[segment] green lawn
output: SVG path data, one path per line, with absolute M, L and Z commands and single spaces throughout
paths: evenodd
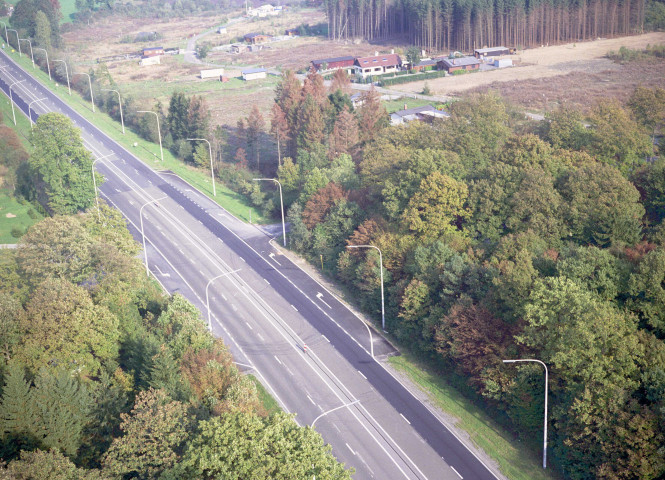
M 405 374 L 424 391 L 427 392 L 433 403 L 446 413 L 458 419 L 457 427 L 467 432 L 472 442 L 495 460 L 500 467 L 501 472 L 511 480 L 553 480 L 559 478 L 550 470 L 542 470 L 542 457 L 526 450 L 519 442 L 513 439 L 512 435 L 499 426 L 487 413 L 472 403 L 442 378 L 421 365 L 408 355 L 390 357 L 389 362 L 395 369 Z
M 60 21 L 60 24 L 70 22 L 73 20 L 72 16 L 77 10 L 75 3 L 76 3 L 76 0 L 60 0 L 61 11 L 62 17 Z M 17 4 L 19 0 L 5 0 L 7 3 L 15 5 Z
M 251 375 L 247 375 L 255 384 L 257 388 L 259 397 L 260 400 L 269 415 L 282 411 L 277 401 L 270 394 L 255 376 Z
M 2 188 L 0 191 L 0 244 L 13 244 L 17 243 L 18 238 L 11 235 L 12 229 L 18 228 L 24 234 L 28 227 L 40 220 L 42 218 L 30 204 L 22 204 L 18 203 L 9 190 Z M 35 218 L 31 218 L 28 213 L 31 209 Z
M 436 102 L 434 102 L 427 100 L 415 98 L 402 97 L 402 98 L 395 100 L 388 101 L 384 102 L 384 106 L 389 114 L 395 112 L 395 111 L 404 109 L 405 103 L 409 109 L 427 105 L 431 104 L 436 107 Z
M 260 211 L 248 205 L 243 196 L 216 182 L 217 197 L 213 197 L 211 180 L 209 172 L 193 168 L 174 157 L 168 150 L 164 149 L 164 162 L 160 162 L 160 154 L 159 145 L 147 141 L 126 128 L 126 135 L 122 134 L 121 125 L 106 114 L 98 109 L 93 114 L 90 102 L 83 99 L 73 89 L 71 98 L 68 94 L 66 86 L 60 85 L 52 90 L 79 113 L 89 120 L 142 161 L 156 169 L 164 169 L 172 171 L 208 196 L 237 217 L 245 221 L 249 221 L 250 211 L 253 223 L 263 223 L 265 220 Z M 39 69 L 33 70 L 30 59 L 25 56 L 19 58 L 18 54 L 9 52 L 13 59 L 46 85 L 54 85 L 48 78 L 48 74 Z
M 21 111 L 17 109 L 15 110 L 17 125 L 14 125 L 10 100 L 4 93 L 0 93 L 0 112 L 2 115 L 2 124 L 10 127 L 14 129 L 23 143 L 24 148 L 30 152 L 31 147 L 29 142 L 30 122 L 27 117 L 25 117 Z

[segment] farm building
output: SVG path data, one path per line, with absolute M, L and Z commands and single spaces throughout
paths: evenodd
M 142 54 L 143 57 L 148 57 L 159 56 L 164 54 L 164 48 L 162 47 L 151 47 L 149 48 L 144 48 Z
M 419 71 L 436 69 L 437 67 L 437 60 L 429 59 L 424 59 L 419 62 L 419 63 L 415 65 L 410 67 L 412 70 Z
M 244 35 L 244 38 L 245 42 L 252 44 L 256 44 L 268 42 L 272 37 L 272 36 L 264 34 L 256 33 L 251 33 Z
M 466 56 L 459 58 L 444 58 L 438 59 L 437 64 L 440 70 L 445 70 L 449 73 L 462 70 L 471 71 L 478 70 L 480 66 L 480 60 L 472 56 Z
M 201 70 L 200 75 L 201 79 L 212 78 L 217 78 L 223 75 L 224 73 L 224 68 L 218 68 L 214 69 Z
M 500 45 L 499 47 L 495 47 L 476 49 L 474 51 L 474 56 L 477 58 L 491 57 L 496 56 L 507 55 L 511 53 L 509 49 Z
M 246 69 L 241 72 L 243 80 L 248 81 L 266 78 L 267 73 L 266 69 L 262 68 L 254 68 L 252 69 Z
M 271 5 L 266 4 L 256 8 L 251 8 L 247 10 L 247 15 L 251 17 L 265 17 L 271 15 L 278 15 L 281 9 L 277 9 Z
M 316 71 L 327 70 L 342 69 L 346 69 L 349 74 L 353 69 L 355 58 L 351 56 L 345 56 L 343 57 L 338 57 L 315 60 L 311 61 L 312 66 Z
M 391 53 L 393 54 L 377 55 L 370 57 L 360 57 L 355 59 L 354 66 L 356 75 L 363 78 L 373 75 L 379 75 L 396 72 L 401 68 L 402 62 L 398 54 Z
M 299 34 L 299 29 L 295 28 L 290 28 L 292 29 L 286 29 L 285 31 L 285 35 L 291 37 L 300 35 Z
M 147 66 L 151 65 L 160 64 L 160 56 L 146 56 L 142 57 L 139 63 L 140 66 Z
M 425 106 L 417 107 L 409 109 L 405 108 L 405 109 L 396 111 L 390 114 L 390 121 L 393 126 L 407 123 L 413 121 L 422 121 L 431 122 L 435 119 L 440 119 L 442 120 L 447 118 L 451 115 L 443 111 L 440 111 L 431 105 L 427 105 Z
M 219 28 L 218 26 L 217 33 L 220 34 L 226 34 L 227 32 L 227 28 L 224 26 L 220 26 Z

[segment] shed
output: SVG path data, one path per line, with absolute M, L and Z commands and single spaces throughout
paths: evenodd
M 493 65 L 498 68 L 503 68 L 513 66 L 512 59 L 495 59 Z
M 267 72 L 265 68 L 254 68 L 252 69 L 246 69 L 241 72 L 243 80 L 247 81 L 261 79 L 267 77 Z
M 489 56 L 490 57 L 496 56 L 507 55 L 511 53 L 508 48 L 501 46 L 496 47 L 484 48 L 474 50 L 474 56 L 477 58 L 481 58 Z
M 311 63 L 313 67 L 316 71 L 325 70 L 331 70 L 336 69 L 345 68 L 349 69 L 353 67 L 355 58 L 351 56 L 344 56 L 342 57 L 326 58 L 324 59 L 312 60 Z
M 151 65 L 160 64 L 160 56 L 146 56 L 142 57 L 139 63 L 140 66 L 146 66 Z
M 436 119 L 447 119 L 450 115 L 446 112 L 437 110 L 436 108 L 431 105 L 424 105 L 426 106 L 417 107 L 409 109 L 405 108 L 405 109 L 396 111 L 390 114 L 391 121 L 391 125 L 395 126 L 413 121 L 426 121 L 430 122 Z
M 440 69 L 446 70 L 449 73 L 462 70 L 469 71 L 478 70 L 480 66 L 480 60 L 472 56 L 466 56 L 459 58 L 445 58 L 439 59 L 437 63 Z
M 218 26 L 217 33 L 220 34 L 226 34 L 227 32 L 227 28 L 224 26 L 220 26 L 219 28 Z
M 299 34 L 299 29 L 297 28 L 292 28 L 290 29 L 286 29 L 285 31 L 285 35 L 291 37 L 300 35 Z
M 430 69 L 436 68 L 437 66 L 437 60 L 429 59 L 425 59 L 423 60 L 422 60 L 417 64 L 411 67 L 412 70 L 418 71 L 422 71 L 428 68 L 429 67 L 433 67 Z
M 211 78 L 215 78 L 220 76 L 224 74 L 224 68 L 215 68 L 217 69 L 213 69 L 201 70 L 200 73 L 201 79 Z
M 254 44 L 262 43 L 270 41 L 272 37 L 269 35 L 257 33 L 251 33 L 244 35 L 244 39 L 247 43 Z
M 161 47 L 156 47 L 144 48 L 142 53 L 143 57 L 149 57 L 163 55 L 164 53 L 164 48 L 160 46 Z

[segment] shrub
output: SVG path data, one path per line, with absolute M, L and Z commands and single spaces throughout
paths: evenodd
M 11 229 L 11 236 L 18 239 L 18 238 L 22 237 L 25 233 L 25 230 L 22 228 L 18 226 L 16 226 Z

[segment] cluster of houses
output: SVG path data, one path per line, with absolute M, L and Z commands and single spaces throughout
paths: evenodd
M 247 8 L 246 15 L 250 17 L 259 17 L 261 18 L 269 16 L 274 16 L 278 15 L 283 10 L 284 6 L 273 6 L 269 4 L 265 4 L 255 8 Z
M 478 70 L 481 65 L 490 62 L 495 66 L 500 68 L 512 65 L 512 61 L 508 59 L 498 59 L 494 58 L 514 53 L 510 49 L 503 47 L 476 49 L 473 56 L 465 56 L 457 52 L 449 56 L 436 58 L 425 58 L 415 65 L 411 65 L 393 52 L 380 55 L 376 51 L 374 56 L 366 57 L 357 57 L 349 56 L 319 59 L 311 61 L 311 67 L 322 74 L 339 69 L 343 69 L 350 75 L 354 75 L 360 78 L 366 78 L 370 76 L 384 75 L 408 69 L 417 71 L 428 70 L 444 70 L 450 74 L 460 70 L 471 71 Z

